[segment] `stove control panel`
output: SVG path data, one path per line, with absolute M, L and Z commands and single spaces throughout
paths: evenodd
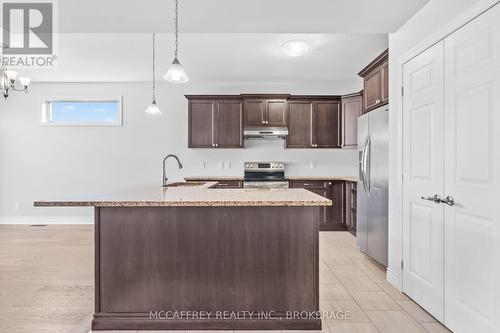
M 285 167 L 285 163 L 283 162 L 244 162 L 245 170 L 251 171 L 249 170 L 256 171 L 284 171 Z

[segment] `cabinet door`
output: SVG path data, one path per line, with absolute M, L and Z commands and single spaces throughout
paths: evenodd
M 312 148 L 312 103 L 307 101 L 288 101 L 288 122 L 289 134 L 286 140 L 286 148 Z
M 329 186 L 328 197 L 332 200 L 333 204 L 327 211 L 326 217 L 327 215 L 328 230 L 346 230 L 345 217 L 344 211 L 345 209 L 345 181 L 330 181 Z
M 322 226 L 323 226 L 328 223 L 327 222 L 328 216 L 328 212 L 330 207 L 326 206 L 320 206 L 320 212 L 319 216 L 320 230 L 323 230 Z M 310 191 L 319 195 L 323 197 L 328 198 L 328 190 L 326 189 L 307 189 Z
M 382 101 L 381 90 L 382 92 L 382 83 L 381 72 L 380 68 L 376 68 L 371 72 L 364 78 L 364 97 L 365 111 L 368 111 L 378 106 Z
M 326 101 L 324 102 L 313 102 L 313 115 L 312 128 L 313 126 L 312 141 L 313 147 L 318 148 L 340 148 L 340 124 L 341 126 L 340 117 L 340 101 Z
M 387 61 L 382 64 L 380 68 L 381 74 L 381 82 L 382 80 L 381 87 L 381 103 L 384 104 L 388 103 L 389 99 L 389 74 L 388 69 L 389 71 L 388 65 L 388 61 Z
M 280 100 L 269 100 L 266 102 L 267 106 L 267 110 L 266 125 L 271 126 L 286 126 L 286 101 Z
M 362 96 L 355 96 L 353 97 L 349 97 L 342 100 L 342 118 L 342 131 L 341 129 L 342 137 L 342 147 L 349 148 L 357 148 L 357 128 L 358 126 L 357 121 L 358 117 L 362 114 Z
M 216 143 L 216 147 L 221 148 L 238 148 L 243 147 L 242 110 L 242 105 L 241 101 L 219 101 L 217 104 L 217 123 L 215 137 L 217 138 Z
M 214 129 L 215 119 L 214 120 L 216 103 L 210 100 L 194 100 L 189 102 L 189 108 L 188 112 L 189 116 L 189 125 L 188 129 L 189 133 L 188 142 L 188 147 L 193 148 L 198 148 L 215 147 Z
M 265 125 L 266 113 L 266 100 L 262 99 L 249 99 L 244 101 L 244 122 L 245 126 L 261 126 Z

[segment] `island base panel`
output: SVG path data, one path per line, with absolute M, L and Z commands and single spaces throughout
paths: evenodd
M 318 219 L 319 207 L 96 207 L 96 255 L 96 311 L 92 325 L 94 330 L 193 329 L 321 329 L 321 319 L 287 319 L 287 311 L 319 311 L 319 246 L 318 242 L 319 230 Z M 192 311 L 217 313 L 217 311 L 265 313 L 273 316 L 273 319 L 240 319 L 236 320 L 218 319 L 203 320 L 190 318 L 158 320 L 149 318 L 150 311 Z

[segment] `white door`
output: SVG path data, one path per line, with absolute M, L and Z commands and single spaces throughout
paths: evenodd
M 443 273 L 444 205 L 420 198 L 423 197 L 442 196 L 444 183 L 443 176 L 443 127 L 443 42 L 440 42 L 408 62 L 403 67 L 404 96 L 403 101 L 403 144 L 404 148 L 403 161 L 403 260 L 404 264 L 403 275 L 403 291 L 438 319 L 443 320 Z
M 465 332 L 500 332 L 500 204 L 498 200 L 500 196 L 500 5 L 497 6 L 463 27 L 445 39 L 445 166 L 445 195 L 454 197 L 455 205 L 445 207 L 445 324 L 456 333 Z

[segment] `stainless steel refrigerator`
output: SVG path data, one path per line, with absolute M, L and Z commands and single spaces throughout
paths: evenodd
M 358 118 L 359 175 L 359 179 L 357 187 L 357 245 L 362 251 L 382 265 L 387 266 L 388 258 L 388 121 L 389 117 L 388 106 L 384 106 L 365 114 Z

